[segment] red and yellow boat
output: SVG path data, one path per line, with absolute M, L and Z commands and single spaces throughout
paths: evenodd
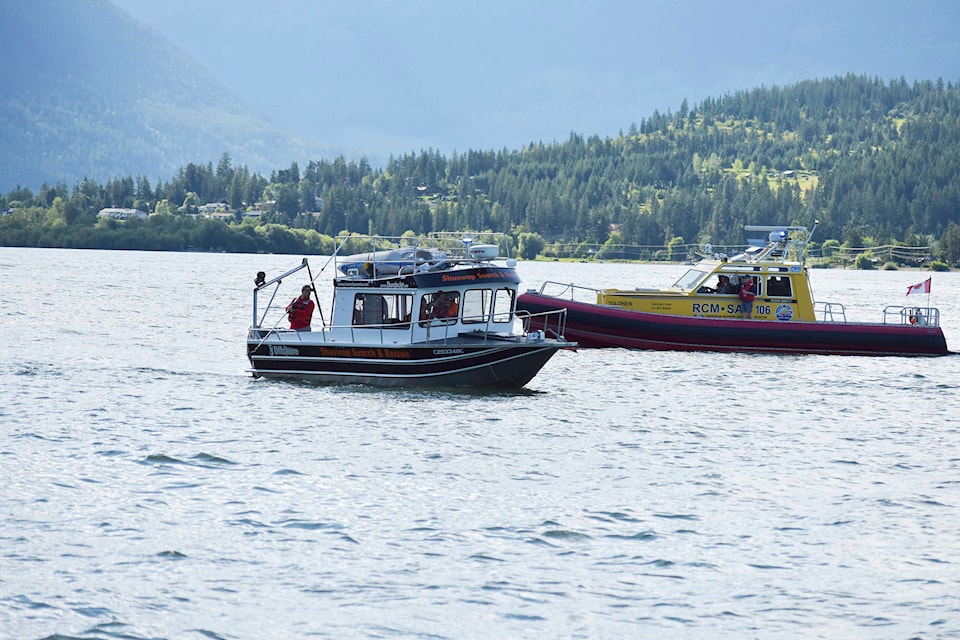
M 731 258 L 710 252 L 668 288 L 598 289 L 550 281 L 519 296 L 517 308 L 532 313 L 566 310 L 566 337 L 584 347 L 621 347 L 639 349 L 763 353 L 881 356 L 940 356 L 950 354 L 940 324 L 940 314 L 937 308 L 917 306 L 890 306 L 883 310 L 881 322 L 847 322 L 842 304 L 815 302 L 804 257 L 809 234 L 804 226 L 746 226 L 746 232 L 768 232 L 768 241 Z M 742 300 L 738 290 L 744 284 L 752 285 L 753 300 Z

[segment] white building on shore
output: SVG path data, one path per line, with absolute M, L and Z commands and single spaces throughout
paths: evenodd
M 99 211 L 98 216 L 103 217 L 107 217 L 119 220 L 125 220 L 137 218 L 144 219 L 148 218 L 148 213 L 139 209 L 123 208 L 104 208 Z

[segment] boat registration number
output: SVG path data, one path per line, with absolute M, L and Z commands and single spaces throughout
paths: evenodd
M 733 303 L 724 304 L 714 303 L 694 303 L 692 306 L 692 315 L 699 317 L 738 316 L 742 313 L 741 305 Z M 753 313 L 755 317 L 768 317 L 774 314 L 772 306 L 767 304 L 759 304 L 753 306 Z M 790 321 L 793 317 L 793 309 L 788 305 L 780 305 L 776 311 L 776 319 L 784 321 Z

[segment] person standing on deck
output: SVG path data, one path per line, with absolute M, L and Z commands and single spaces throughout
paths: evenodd
M 298 331 L 311 331 L 310 325 L 315 305 L 311 298 L 311 285 L 304 285 L 301 291 L 301 295 L 293 300 L 286 308 L 291 329 Z
M 752 319 L 752 312 L 756 291 L 754 279 L 750 276 L 742 276 L 740 280 L 739 296 L 741 309 L 741 317 L 744 319 Z

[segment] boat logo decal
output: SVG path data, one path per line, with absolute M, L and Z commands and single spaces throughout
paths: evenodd
M 473 272 L 469 272 L 449 274 L 445 273 L 441 275 L 441 282 L 454 282 L 471 281 L 489 279 L 497 280 L 504 279 L 508 281 L 513 272 L 511 270 L 497 269 L 487 269 Z
M 788 321 L 792 320 L 794 315 L 794 311 L 792 306 L 787 304 L 781 304 L 776 308 L 775 315 L 777 320 L 784 321 Z
M 283 345 L 269 345 L 269 352 L 271 356 L 281 355 L 282 356 L 300 356 L 299 349 Z
M 339 347 L 319 346 L 319 353 L 321 357 L 334 358 L 382 359 L 407 360 L 412 359 L 412 355 L 409 349 L 398 349 L 383 347 Z

